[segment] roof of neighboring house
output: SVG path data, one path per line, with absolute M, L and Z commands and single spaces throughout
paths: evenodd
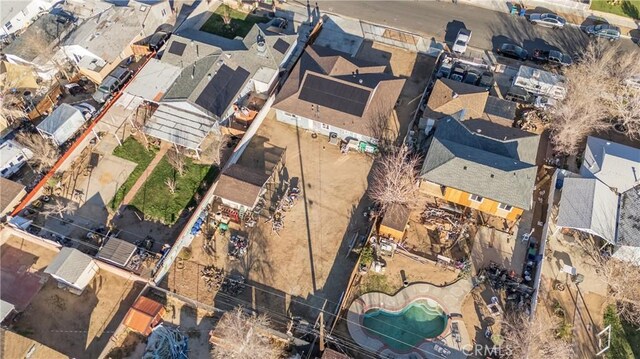
M 137 247 L 133 244 L 117 238 L 112 237 L 107 240 L 105 245 L 100 249 L 96 257 L 115 264 L 122 267 L 125 267 L 137 249 Z
M 322 359 L 351 359 L 348 355 L 341 353 L 329 348 L 326 348 L 324 352 L 323 351 Z
M 17 56 L 24 60 L 32 62 L 41 55 L 48 58 L 36 62 L 41 63 L 45 63 L 50 60 L 53 52 L 46 51 L 43 47 L 44 46 L 57 44 L 59 40 L 64 38 L 73 28 L 71 23 L 62 24 L 57 21 L 57 16 L 50 14 L 44 14 L 35 21 L 28 27 L 8 45 L 1 49 L 3 53 Z M 4 0 L 2 7 L 4 9 Z
M 640 247 L 640 185 L 638 185 L 628 190 L 621 195 L 619 215 L 618 218 L 618 236 L 616 244 L 624 246 Z
M 123 321 L 124 325 L 140 333 L 148 334 L 151 328 L 150 327 L 157 316 L 162 316 L 165 310 L 162 304 L 143 296 L 141 296 L 132 306 L 127 313 Z
M 385 212 L 383 218 L 379 226 L 383 226 L 399 231 L 404 231 L 410 216 L 410 210 L 407 206 L 399 204 L 392 204 Z
M 487 120 L 501 125 L 511 127 L 516 115 L 516 103 L 512 101 L 505 100 L 494 96 L 488 96 L 487 99 L 482 117 Z
M 56 108 L 51 114 L 44 119 L 41 123 L 36 126 L 38 130 L 43 132 L 52 136 L 59 145 L 65 142 L 74 135 L 77 130 L 84 124 L 86 120 L 82 113 L 75 107 L 69 104 L 63 103 Z
M 13 208 L 8 208 L 16 199 L 23 196 L 27 192 L 22 192 L 25 190 L 25 186 L 21 184 L 2 177 L 0 177 L 0 212 L 0 216 L 2 216 L 5 210 L 10 210 Z
M 11 312 L 15 310 L 15 306 L 12 304 L 4 300 L 0 300 L 0 322 L 4 321 L 4 320 Z
M 126 6 L 113 6 L 96 13 L 84 21 L 67 39 L 63 44 L 67 46 L 79 45 L 107 62 L 115 61 L 122 51 L 140 37 L 148 36 L 154 33 L 158 27 L 168 20 L 171 11 L 167 1 L 163 0 L 152 3 L 144 4 L 134 1 L 127 1 Z M 163 18 L 151 15 L 149 7 L 153 6 L 166 7 L 168 14 Z M 141 6 L 145 6 L 146 11 L 141 11 Z
M 76 249 L 67 247 L 63 247 L 58 254 L 49 265 L 44 272 L 53 275 L 62 279 L 69 283 L 75 283 L 82 275 L 86 271 L 88 267 L 92 266 L 93 261 L 91 257 L 84 253 L 83 253 Z
M 221 175 L 214 191 L 214 195 L 247 207 L 253 207 L 263 187 L 269 178 L 269 176 L 263 172 L 255 169 L 237 164 L 233 164 L 227 169 Z
M 436 125 L 436 130 L 421 171 L 421 178 L 445 186 L 454 188 L 522 209 L 530 209 L 532 196 L 537 170 L 536 166 L 530 162 L 532 156 L 524 148 L 526 142 L 535 142 L 536 151 L 539 137 L 535 135 L 504 141 L 495 139 L 469 131 L 462 123 L 452 117 L 447 117 L 439 121 Z
M 424 116 L 436 119 L 455 114 L 464 109 L 468 118 L 479 118 L 483 115 L 488 100 L 489 94 L 484 88 L 448 79 L 438 79 L 435 84 L 430 94 Z
M 2 5 L 0 8 L 0 15 L 2 19 L 2 25 L 11 20 L 27 6 L 29 2 L 22 0 L 17 1 L 13 0 L 3 0 Z
M 157 110 L 153 114 L 146 122 L 144 126 L 144 132 L 151 136 L 191 149 L 198 149 L 200 145 L 215 124 L 215 121 L 209 117 L 174 106 L 170 103 L 161 103 Z
M 385 72 L 386 67 L 351 57 L 347 53 L 317 46 L 308 46 L 289 76 L 276 98 L 274 108 L 353 132 L 377 138 L 375 126 L 376 120 L 382 116 L 386 118 L 394 107 L 405 81 Z
M 274 34 L 265 30 L 257 23 L 243 40 L 232 40 L 204 32 L 192 30 L 185 30 L 171 37 L 165 48 L 161 61 L 179 67 L 181 72 L 164 96 L 163 101 L 188 101 L 212 116 L 221 117 L 234 102 L 238 94 L 256 73 L 266 67 L 277 71 L 285 55 L 275 49 L 276 43 L 285 45 L 286 51 L 296 43 L 296 35 Z M 266 46 L 261 46 L 259 42 Z
M 126 87 L 126 92 L 132 95 L 140 97 L 148 101 L 159 102 L 179 75 L 181 71 L 179 67 L 166 63 L 162 62 L 158 59 L 152 58 L 147 63 L 137 74 L 130 84 Z
M 627 146 L 596 137 L 588 136 L 587 143 L 583 162 L 579 172 L 583 177 L 590 178 L 596 178 L 611 188 L 615 188 L 618 193 L 623 193 L 640 183 L 640 149 Z
M 590 231 L 595 234 L 612 243 L 615 243 L 616 227 L 616 215 L 618 208 L 618 196 L 604 184 L 596 179 L 592 178 L 572 177 L 566 177 L 564 181 L 557 222 L 558 226 Z

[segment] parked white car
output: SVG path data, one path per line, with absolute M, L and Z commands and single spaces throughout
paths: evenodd
M 471 38 L 472 32 L 472 31 L 465 28 L 461 28 L 458 33 L 452 49 L 453 53 L 463 54 L 466 50 Z
M 563 28 L 567 21 L 561 16 L 549 13 L 534 13 L 529 16 L 529 21 L 533 24 L 552 28 L 559 29 Z

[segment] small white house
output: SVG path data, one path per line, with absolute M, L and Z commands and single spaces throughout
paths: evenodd
M 91 281 L 99 270 L 97 263 L 88 255 L 72 248 L 64 247 L 44 271 L 49 274 L 58 281 L 59 288 L 68 288 L 70 292 L 80 295 Z
M 0 173 L 2 178 L 7 178 L 18 171 L 27 161 L 33 157 L 32 151 L 16 142 L 11 140 L 8 140 L 0 144 Z
M 68 104 L 61 104 L 47 117 L 36 127 L 39 133 L 45 138 L 52 139 L 57 145 L 61 145 L 71 138 L 84 124 L 86 119 L 78 109 Z
M 558 100 L 562 100 L 566 94 L 565 79 L 563 76 L 554 74 L 550 72 L 526 66 L 520 66 L 518 72 L 513 81 L 513 85 L 521 88 L 532 94 L 552 98 Z
M 23 29 L 30 25 L 40 14 L 50 9 L 57 0 L 33 0 L 17 1 L 13 0 L 7 1 L 3 0 L 0 9 L 0 14 L 2 18 L 2 31 L 0 34 L 0 38 L 6 36 L 10 35 Z

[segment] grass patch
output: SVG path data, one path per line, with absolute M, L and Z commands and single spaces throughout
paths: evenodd
M 359 286 L 359 295 L 371 292 L 380 292 L 385 293 L 389 295 L 394 295 L 395 291 L 387 281 L 387 277 L 385 275 L 377 274 L 370 272 L 365 275 L 362 280 Z
M 181 176 L 172 168 L 165 155 L 148 178 L 142 188 L 138 191 L 130 205 L 134 206 L 144 214 L 146 218 L 160 221 L 166 224 L 171 225 L 176 222 L 184 208 L 195 203 L 194 196 L 197 193 L 202 194 L 209 186 L 200 186 L 204 179 L 210 185 L 217 172 L 217 168 L 208 165 L 196 164 L 188 157 L 185 161 L 185 173 Z M 173 178 L 176 182 L 176 191 L 172 194 L 165 182 L 167 178 Z
M 640 333 L 629 324 L 621 321 L 617 314 L 614 305 L 607 306 L 604 316 L 604 322 L 605 326 L 610 325 L 612 330 L 611 336 L 611 346 L 609 350 L 606 354 L 607 358 L 616 359 L 630 359 L 637 358 L 640 353 Z
M 590 8 L 591 10 L 600 11 L 617 15 L 627 17 L 634 19 L 640 19 L 640 0 L 626 0 L 615 2 L 615 3 L 609 0 L 593 0 Z
M 253 15 L 233 9 L 226 5 L 220 5 L 204 24 L 200 30 L 230 39 L 233 39 L 237 36 L 244 38 L 249 32 L 255 23 L 264 23 L 269 20 L 265 17 Z M 231 21 L 228 25 L 224 23 L 224 17 L 226 16 L 230 17 Z
M 155 150 L 147 151 L 144 146 L 134 138 L 131 136 L 124 141 L 122 145 L 117 147 L 113 152 L 115 156 L 137 163 L 137 165 L 123 184 L 119 187 L 109 205 L 112 210 L 116 210 L 130 189 L 135 183 L 155 156 Z

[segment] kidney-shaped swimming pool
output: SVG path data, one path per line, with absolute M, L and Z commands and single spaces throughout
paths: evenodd
M 436 338 L 444 332 L 447 326 L 447 316 L 442 307 L 435 301 L 431 299 L 419 299 L 412 302 L 399 311 L 391 311 L 379 308 L 372 309 L 363 314 L 363 324 L 366 330 L 367 334 L 376 337 L 383 342 L 389 347 L 401 351 L 407 350 L 426 339 Z

